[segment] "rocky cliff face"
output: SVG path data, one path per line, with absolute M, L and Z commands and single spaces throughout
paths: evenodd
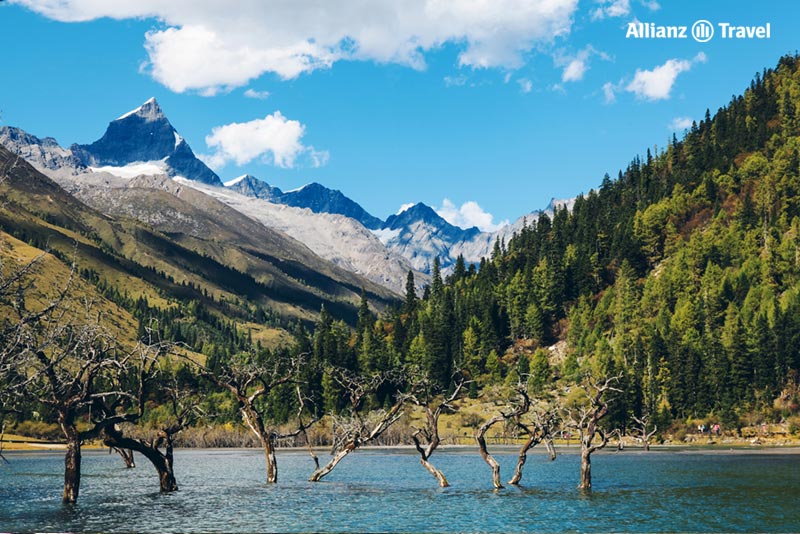
M 54 172 L 65 171 L 71 174 L 79 174 L 87 170 L 84 164 L 73 154 L 71 150 L 62 148 L 53 137 L 38 138 L 18 128 L 10 127 L 0 127 L 0 143 L 13 153 L 23 158 L 40 170 Z
M 88 145 L 72 145 L 71 152 L 86 165 L 113 173 L 113 169 L 134 165 L 150 164 L 155 168 L 160 168 L 170 177 L 180 176 L 212 185 L 223 185 L 218 176 L 194 155 L 190 147 L 170 123 L 155 99 L 151 98 L 139 107 L 110 122 L 104 135 L 98 140 Z
M 250 175 L 245 175 L 225 183 L 225 186 L 244 195 L 262 199 L 277 203 L 299 208 L 306 208 L 315 213 L 325 213 L 341 215 L 358 221 L 365 227 L 373 230 L 381 228 L 383 221 L 367 212 L 364 208 L 338 190 L 330 189 L 318 183 L 311 183 L 297 189 L 285 192 L 262 181 Z

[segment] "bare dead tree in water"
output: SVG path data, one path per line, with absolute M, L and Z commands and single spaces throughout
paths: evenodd
M 66 281 L 60 286 L 44 290 L 36 278 L 38 266 L 47 255 L 42 254 L 21 268 L 8 272 L 0 266 L 0 303 L 7 312 L 0 321 L 0 377 L 5 385 L 9 385 L 10 369 L 16 373 L 12 387 L 3 387 L 4 395 L 12 395 L 16 400 L 41 402 L 50 408 L 64 434 L 66 445 L 63 502 L 74 503 L 78 500 L 81 478 L 81 446 L 87 440 L 95 439 L 125 423 L 132 423 L 142 418 L 145 388 L 155 375 L 159 359 L 169 352 L 169 344 L 140 342 L 132 348 L 124 346 L 104 325 L 104 317 L 91 300 L 73 298 L 74 262 Z M 88 420 L 89 429 L 79 429 L 78 422 Z
M 159 478 L 160 492 L 165 493 L 177 491 L 178 487 L 174 471 L 174 438 L 179 432 L 196 423 L 203 414 L 199 407 L 200 400 L 196 392 L 180 387 L 175 377 L 171 377 L 171 384 L 165 387 L 162 382 L 161 388 L 166 394 L 166 400 L 171 410 L 171 419 L 165 424 L 158 428 L 154 437 L 150 439 L 132 438 L 124 435 L 123 425 L 116 425 L 104 428 L 103 443 L 113 449 L 131 451 L 137 452 L 146 457 L 155 468 Z M 140 406 L 143 411 L 143 404 L 148 392 L 144 389 L 140 397 Z M 148 387 L 156 376 L 154 372 L 148 379 L 141 381 Z
M 297 380 L 306 355 L 302 354 L 294 357 L 284 357 L 267 352 L 258 353 L 250 352 L 234 356 L 232 360 L 223 364 L 216 372 L 207 370 L 202 374 L 221 387 L 228 389 L 235 397 L 245 425 L 256 435 L 264 449 L 268 483 L 276 483 L 278 479 L 278 467 L 275 455 L 276 439 L 281 437 L 276 430 L 270 428 L 266 421 L 265 414 L 268 407 L 267 397 L 277 387 Z M 308 426 L 300 422 L 298 433 L 304 433 Z
M 528 391 L 527 381 L 521 377 L 514 389 L 515 395 L 509 402 L 507 410 L 485 422 L 479 429 L 476 435 L 476 439 L 482 457 L 492 470 L 493 486 L 498 489 L 503 487 L 500 481 L 500 465 L 489 453 L 486 443 L 485 435 L 490 428 L 500 422 L 510 426 L 521 435 L 528 436 L 526 440 L 519 449 L 514 474 L 508 483 L 514 485 L 519 484 L 527 457 L 527 453 L 536 445 L 542 442 L 546 443 L 551 460 L 555 460 L 555 450 L 552 443 L 553 435 L 557 425 L 558 417 L 555 410 L 544 404 L 534 412 L 533 417 L 530 421 L 524 418 L 531 412 L 533 403 Z
M 517 390 L 519 397 L 518 408 L 512 412 L 511 418 L 515 426 L 521 431 L 521 435 L 527 435 L 528 437 L 519 450 L 514 474 L 508 483 L 512 485 L 518 485 L 522 478 L 523 468 L 527 459 L 527 453 L 538 444 L 544 442 L 552 462 L 556 457 L 555 449 L 553 445 L 553 434 L 557 427 L 559 419 L 556 410 L 549 406 L 545 405 L 533 411 L 532 421 L 526 421 L 522 418 L 532 410 L 532 403 L 525 384 L 519 384 Z
M 44 331 L 48 334 L 27 349 L 26 366 L 29 378 L 23 385 L 25 394 L 44 403 L 54 412 L 66 439 L 64 503 L 74 503 L 78 499 L 81 474 L 81 445 L 84 441 L 97 438 L 105 430 L 123 423 L 137 421 L 141 415 L 138 394 L 141 390 L 141 378 L 149 373 L 160 353 L 160 349 L 149 347 L 138 354 L 139 358 L 135 358 L 136 352 L 126 351 L 119 346 L 115 338 L 97 325 L 62 323 L 60 317 Z M 87 430 L 78 430 L 78 420 L 85 416 L 89 418 L 90 426 Z
M 624 438 L 625 434 L 624 433 L 624 429 L 616 428 L 608 432 L 608 436 L 609 440 L 616 437 L 617 443 L 617 451 L 623 451 L 625 447 Z
M 453 403 L 460 398 L 466 379 L 457 371 L 454 389 L 447 397 L 440 386 L 432 381 L 427 373 L 417 367 L 407 369 L 408 393 L 403 396 L 405 400 L 423 409 L 425 414 L 425 423 L 423 427 L 415 430 L 412 436 L 416 449 L 420 456 L 420 464 L 435 477 L 440 487 L 447 487 L 449 484 L 444 474 L 430 462 L 430 457 L 440 444 L 439 427 L 439 419 L 442 412 L 453 413 L 457 410 Z
M 337 367 L 329 367 L 324 371 L 341 386 L 348 398 L 349 404 L 343 413 L 332 416 L 334 429 L 332 459 L 324 466 L 315 470 L 308 480 L 318 482 L 329 473 L 351 452 L 374 441 L 402 416 L 403 397 L 399 395 L 393 406 L 387 410 L 378 410 L 365 414 L 361 412 L 365 399 L 376 392 L 383 384 L 397 380 L 396 376 L 388 372 L 381 372 L 368 375 L 358 375 L 349 370 Z
M 649 431 L 648 430 L 650 422 L 650 417 L 649 413 L 644 413 L 641 418 L 633 416 L 633 420 L 637 423 L 636 429 L 639 434 L 640 435 L 635 438 L 642 443 L 645 451 L 650 451 L 650 441 L 657 431 L 657 425 L 653 425 L 653 429 Z
M 299 384 L 296 384 L 295 390 L 298 401 L 298 407 L 296 416 L 297 424 L 297 428 L 289 432 L 279 433 L 275 431 L 271 433 L 273 440 L 273 451 L 274 449 L 274 443 L 280 440 L 302 436 L 305 442 L 311 457 L 315 465 L 315 469 L 319 469 L 319 460 L 314 450 L 307 430 L 319 421 L 320 417 L 312 412 L 308 422 L 304 422 L 304 416 L 307 408 L 305 404 L 311 400 L 303 394 Z
M 530 403 L 526 388 L 518 386 L 520 390 L 524 393 L 521 398 L 522 402 L 517 403 L 511 407 L 510 411 L 506 413 L 501 411 L 500 415 L 495 416 L 484 423 L 478 430 L 475 437 L 482 458 L 492 470 L 492 474 L 493 486 L 497 489 L 503 488 L 500 478 L 500 465 L 489 452 L 486 443 L 485 435 L 491 427 L 500 422 L 507 423 L 510 419 L 519 422 L 522 415 L 526 413 L 530 407 Z
M 140 343 L 131 349 L 124 347 L 112 332 L 102 326 L 104 318 L 91 300 L 72 298 L 75 264 L 63 284 L 48 291 L 34 285 L 37 264 L 45 256 L 41 256 L 10 276 L 4 275 L 0 283 L 0 294 L 7 311 L 0 323 L 3 341 L 0 347 L 0 371 L 6 380 L 12 368 L 16 374 L 10 388 L 2 388 L 20 402 L 40 402 L 47 406 L 62 430 L 66 443 L 63 503 L 74 503 L 78 500 L 81 478 L 81 447 L 84 441 L 98 438 L 106 428 L 128 422 L 136 422 L 141 416 L 141 394 L 144 380 L 152 371 L 162 351 L 163 346 Z M 79 420 L 89 422 L 88 428 L 79 428 Z
M 585 397 L 578 405 L 567 407 L 567 420 L 570 426 L 579 432 L 579 440 L 581 444 L 581 468 L 579 489 L 586 490 L 591 490 L 592 483 L 591 474 L 591 455 L 607 445 L 610 436 L 597 424 L 608 412 L 608 402 L 607 395 L 612 392 L 622 392 L 614 386 L 622 376 L 618 375 L 599 380 L 589 376 L 585 377 L 580 386 Z M 596 437 L 600 441 L 595 442 Z
M 550 461 L 554 461 L 557 456 L 554 444 L 554 436 L 556 432 L 560 418 L 555 410 L 554 413 L 554 420 L 553 425 L 548 433 L 543 440 L 547 451 L 548 451 Z
M 306 408 L 306 403 L 309 399 L 303 394 L 298 384 L 295 389 L 298 400 L 297 420 L 298 428 L 292 433 L 282 435 L 281 437 L 290 437 L 302 435 L 305 441 L 311 457 L 315 465 L 315 470 L 320 467 L 318 458 L 313 448 L 310 437 L 308 435 L 307 430 L 320 420 L 319 416 L 312 415 L 308 423 L 303 423 L 303 415 Z
M 497 489 L 503 488 L 500 478 L 500 465 L 488 451 L 485 439 L 485 435 L 488 430 L 497 423 L 506 420 L 506 415 L 498 415 L 485 422 L 479 429 L 475 437 L 479 447 L 479 451 L 482 457 L 492 470 L 493 485 Z

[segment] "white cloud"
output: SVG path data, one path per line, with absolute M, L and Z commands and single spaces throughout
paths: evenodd
M 586 61 L 584 59 L 576 58 L 569 62 L 562 75 L 562 82 L 569 82 L 578 81 L 582 79 L 587 69 Z
M 251 88 L 244 91 L 244 96 L 248 98 L 262 100 L 266 99 L 270 96 L 270 92 L 265 90 L 263 91 L 258 91 Z
M 449 223 L 467 229 L 476 226 L 482 231 L 493 232 L 504 226 L 508 225 L 510 221 L 506 220 L 493 224 L 493 215 L 483 210 L 476 201 L 467 201 L 458 207 L 448 199 L 443 199 L 441 207 L 435 209 L 436 212 Z
M 557 54 L 554 58 L 556 66 L 563 67 L 562 78 L 563 83 L 579 81 L 583 79 L 585 73 L 589 68 L 589 59 L 593 56 L 598 56 L 605 61 L 611 60 L 609 55 L 592 47 L 594 46 L 589 45 L 574 55 L 566 55 L 562 53 Z
M 613 104 L 616 100 L 616 93 L 619 89 L 621 85 L 610 83 L 612 82 L 606 82 L 602 88 L 604 95 L 604 99 L 606 104 Z
M 312 166 L 317 167 L 327 163 L 328 153 L 324 151 L 317 151 L 311 146 L 304 146 L 301 140 L 305 133 L 305 126 L 298 121 L 288 119 L 278 111 L 264 118 L 242 123 L 235 123 L 214 127 L 210 135 L 206 136 L 205 141 L 209 148 L 213 150 L 211 154 L 200 157 L 213 168 L 222 168 L 231 161 L 240 166 L 257 159 L 269 164 L 284 168 L 294 168 L 302 158 Z
M 591 12 L 591 20 L 601 20 L 608 17 L 620 17 L 629 15 L 631 11 L 630 6 L 630 0 L 601 0 L 596 2 L 601 5 Z
M 406 65 L 418 69 L 425 68 L 424 53 L 450 42 L 461 48 L 458 65 L 474 68 L 518 68 L 525 63 L 525 54 L 570 32 L 579 0 L 407 0 L 400 2 L 393 0 L 294 0 L 290 2 L 279 0 L 170 0 L 9 0 L 52 19 L 69 22 L 86 21 L 107 17 L 117 19 L 156 19 L 162 26 L 145 34 L 145 45 L 149 58 L 146 70 L 154 78 L 175 92 L 194 91 L 209 95 L 239 87 L 266 73 L 274 73 L 287 80 L 320 68 L 328 68 L 339 60 L 365 60 Z
M 661 9 L 661 7 L 660 3 L 655 0 L 641 0 L 642 5 L 643 5 L 647 8 L 652 11 L 657 11 Z
M 637 98 L 652 101 L 669 99 L 672 88 L 679 74 L 690 70 L 694 63 L 704 63 L 706 59 L 705 53 L 701 52 L 691 60 L 668 59 L 665 63 L 650 70 L 637 69 L 633 79 L 625 88 L 626 91 L 634 93 Z
M 672 120 L 668 126 L 668 129 L 672 131 L 682 131 L 691 127 L 693 122 L 693 119 L 689 117 L 677 117 Z
M 521 78 L 516 81 L 520 87 L 520 91 L 524 94 L 530 93 L 533 89 L 533 85 L 531 81 L 526 78 Z

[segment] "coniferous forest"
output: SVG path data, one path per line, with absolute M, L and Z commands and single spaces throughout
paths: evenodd
M 324 312 L 310 337 L 300 336 L 316 358 L 361 372 L 417 364 L 446 390 L 453 369 L 462 369 L 473 381 L 472 394 L 517 372 L 532 373 L 541 391 L 559 380 L 574 381 L 585 371 L 621 376 L 622 394 L 607 421 L 611 428 L 624 428 L 631 417 L 650 413 L 663 429 L 673 420 L 714 414 L 733 426 L 749 410 L 763 411 L 771 420 L 790 414 L 772 413 L 775 398 L 784 390 L 796 391 L 800 366 L 800 62 L 797 56 L 784 56 L 775 68 L 756 75 L 746 92 L 692 126 L 683 139 L 674 138 L 666 148 L 647 149 L 614 178 L 606 174 L 599 188 L 577 198 L 571 211 L 564 208 L 531 222 L 506 243 L 496 243 L 492 256 L 468 267 L 460 260 L 451 274 L 443 277 L 436 263 L 430 287 L 417 299 L 410 279 L 404 304 L 376 320 L 363 305 L 354 333 Z M 556 363 L 543 348 L 566 340 L 565 357 Z M 338 397 L 319 385 L 327 408 Z

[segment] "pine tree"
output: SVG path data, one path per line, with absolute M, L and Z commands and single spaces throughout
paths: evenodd
M 404 307 L 404 313 L 411 314 L 415 311 L 417 300 L 415 281 L 413 271 L 409 270 L 407 275 L 406 286 L 406 291 Z
M 444 291 L 444 286 L 441 274 L 440 262 L 438 256 L 434 258 L 431 276 L 431 294 L 432 298 L 436 300 L 441 299 Z
M 731 371 L 730 376 L 730 383 L 731 397 L 734 402 L 744 400 L 751 396 L 752 366 L 747 352 L 746 335 L 740 319 L 738 310 L 732 302 L 726 310 L 725 321 L 721 336 L 722 345 L 727 355 Z
M 460 253 L 456 260 L 452 277 L 452 283 L 454 284 L 466 277 L 466 270 L 465 261 L 463 255 Z

